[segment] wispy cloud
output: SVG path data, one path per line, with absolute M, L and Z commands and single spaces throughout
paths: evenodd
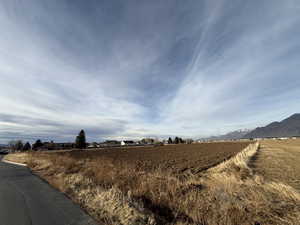
M 4 1 L 0 3 L 0 142 L 5 142 L 13 138 L 35 139 L 40 136 L 45 139 L 64 140 L 71 140 L 81 127 L 86 129 L 90 140 L 109 138 L 180 135 L 192 137 L 221 133 L 240 128 L 251 128 L 289 115 L 300 110 L 298 102 L 300 94 L 299 86 L 300 32 L 298 28 L 300 24 L 300 4 L 297 0 L 277 1 L 184 1 L 71 1 L 53 1 L 41 2 L 36 0 L 20 1 Z

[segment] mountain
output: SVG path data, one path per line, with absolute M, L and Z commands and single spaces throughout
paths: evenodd
M 199 140 L 225 140 L 240 139 L 244 137 L 244 136 L 250 132 L 252 131 L 250 130 L 244 129 L 246 130 L 238 130 L 231 132 L 230 132 L 226 134 L 217 136 L 213 136 L 206 138 L 202 138 Z
M 256 138 L 277 137 L 285 137 L 300 136 L 300 114 L 295 114 L 285 119 L 280 122 L 273 122 L 268 125 L 264 127 L 259 127 L 244 136 L 244 138 Z

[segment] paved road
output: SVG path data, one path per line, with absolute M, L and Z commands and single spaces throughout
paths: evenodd
M 30 171 L 25 167 L 8 164 L 1 162 L 2 157 L 0 154 L 0 225 L 95 225 L 96 223 L 76 205 L 64 195 L 51 187 L 46 183 L 36 176 L 32 175 Z

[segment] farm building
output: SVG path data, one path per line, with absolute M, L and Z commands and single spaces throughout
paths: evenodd
M 123 140 L 125 141 L 121 141 L 121 146 L 132 146 L 137 144 L 133 141 L 129 140 Z

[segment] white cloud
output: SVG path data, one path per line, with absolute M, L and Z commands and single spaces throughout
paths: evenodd
M 22 8 L 11 3 L 4 7 L 0 3 L 0 24 L 1 28 L 0 49 L 0 141 L 13 135 L 29 134 L 35 137 L 41 135 L 61 139 L 71 139 L 78 129 L 85 128 L 90 130 L 91 139 L 174 135 L 193 136 L 221 133 L 240 128 L 253 127 L 277 118 L 282 118 L 300 110 L 295 100 L 300 94 L 297 87 L 300 83 L 298 77 L 300 50 L 298 25 L 300 17 L 298 1 L 289 0 L 284 2 L 257 1 L 232 3 L 232 1 L 206 1 L 202 3 L 187 2 L 184 6 L 174 5 L 172 1 L 161 3 L 133 4 L 129 3 L 124 5 L 120 12 L 116 10 L 117 15 L 106 14 L 100 9 L 84 14 L 77 11 L 49 10 L 33 0 L 29 3 L 32 7 Z M 183 54 L 190 56 L 187 63 L 176 54 Z M 10 115 L 16 118 L 9 122 L 2 115 Z M 182 48 L 190 47 L 188 54 Z M 60 4 L 67 5 L 63 0 Z

